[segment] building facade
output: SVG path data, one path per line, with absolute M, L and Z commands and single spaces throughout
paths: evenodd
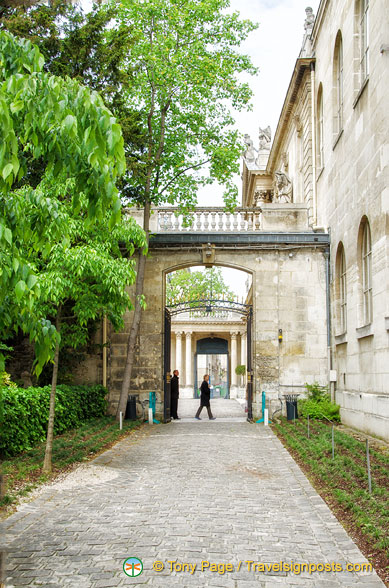
M 269 127 L 261 128 L 255 141 L 246 134 L 242 176 L 242 205 L 233 215 L 216 208 L 196 209 L 191 227 L 184 225 L 177 209 L 159 209 L 152 214 L 150 256 L 146 266 L 145 289 L 148 307 L 141 320 L 135 363 L 129 393 L 145 398 L 150 390 L 156 390 L 161 412 L 165 402 L 166 382 L 172 369 L 181 367 L 182 387 L 195 388 L 194 358 L 199 340 L 214 336 L 226 342 L 230 361 L 242 363 L 248 347 L 251 351 L 252 368 L 246 379 L 253 385 L 253 416 L 260 416 L 262 390 L 266 391 L 270 412 L 279 407 L 279 398 L 288 392 L 303 393 L 306 383 L 328 384 L 334 400 L 340 404 L 343 423 L 389 440 L 389 160 L 387 96 L 389 85 L 389 6 L 386 0 L 322 0 L 316 16 L 307 8 L 301 52 L 297 58 L 274 137 Z M 234 267 L 251 275 L 252 332 L 249 337 L 240 324 L 211 325 L 209 321 L 186 322 L 184 316 L 173 321 L 166 339 L 166 280 L 169 272 L 197 265 Z M 131 315 L 126 314 L 124 333 L 108 332 L 109 349 L 101 367 L 109 387 L 111 407 L 114 411 L 120 391 Z M 230 385 L 235 374 L 229 365 Z
M 315 232 L 330 233 L 330 313 L 327 318 L 329 326 L 328 380 L 334 399 L 340 404 L 343 423 L 385 438 L 389 438 L 389 213 L 388 129 L 389 51 L 389 4 L 384 0 L 322 0 L 314 20 L 308 8 L 302 49 L 295 66 L 271 148 L 263 139 L 264 131 L 260 129 L 258 156 L 247 161 L 250 148 L 248 139 L 243 175 L 243 204 L 247 206 L 258 204 L 264 210 L 281 202 L 308 207 L 309 225 Z

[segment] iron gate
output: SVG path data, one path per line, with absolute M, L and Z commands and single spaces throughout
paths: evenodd
M 169 309 L 165 307 L 164 328 L 164 413 L 163 417 L 165 423 L 171 421 L 171 315 Z
M 248 419 L 250 422 L 253 418 L 252 406 L 253 392 L 253 382 L 252 359 L 252 308 L 250 305 L 249 311 L 247 317 L 247 367 L 247 395 Z
M 199 300 L 179 301 L 172 304 L 165 308 L 164 349 L 164 421 L 167 422 L 171 420 L 170 410 L 171 406 L 171 392 L 170 387 L 171 371 L 171 316 L 184 312 L 201 309 L 206 313 L 224 310 L 236 312 L 245 316 L 247 321 L 247 362 L 246 366 L 247 378 L 247 388 L 246 392 L 247 404 L 247 417 L 250 422 L 253 418 L 252 404 L 253 400 L 253 380 L 252 357 L 252 332 L 253 310 L 252 305 L 248 305 L 234 301 L 210 299 L 197 299 Z

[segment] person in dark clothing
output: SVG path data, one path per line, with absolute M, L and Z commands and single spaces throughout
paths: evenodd
M 210 390 L 208 382 L 209 382 L 209 376 L 207 373 L 204 377 L 200 390 L 201 390 L 200 402 L 200 406 L 195 416 L 196 420 L 201 420 L 200 416 L 201 410 L 202 412 L 203 407 L 206 407 L 208 412 L 209 420 L 217 420 L 213 417 L 210 406 Z
M 177 413 L 178 408 L 179 388 L 179 373 L 178 369 L 173 371 L 173 376 L 171 379 L 171 415 L 174 420 L 179 420 L 180 418 Z

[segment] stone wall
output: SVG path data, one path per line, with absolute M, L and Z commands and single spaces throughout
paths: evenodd
M 319 223 L 331 228 L 332 312 L 332 346 L 334 367 L 337 371 L 336 400 L 340 403 L 343 422 L 366 431 L 389 439 L 389 293 L 389 163 L 387 93 L 389 85 L 389 51 L 381 51 L 389 26 L 388 6 L 386 0 L 377 0 L 369 4 L 369 76 L 363 83 L 358 77 L 359 63 L 357 28 L 359 21 L 355 11 L 357 4 L 352 0 L 326 1 L 316 29 L 313 46 L 316 58 L 315 93 L 321 82 L 323 89 L 324 128 L 324 167 L 319 171 L 317 184 Z M 372 244 L 372 283 L 373 317 L 366 325 L 361 310 L 362 269 L 360 244 L 358 238 L 362 217 L 367 218 L 370 225 Z M 340 133 L 335 133 L 333 124 L 336 100 L 334 96 L 333 70 L 335 43 L 339 30 L 342 37 L 343 53 L 343 123 Z M 337 287 L 336 256 L 340 242 L 344 247 L 346 267 L 347 301 L 347 327 L 341 331 L 337 314 Z
M 234 267 L 251 273 L 253 278 L 253 355 L 254 377 L 254 417 L 260 414 L 261 390 L 266 389 L 272 409 L 278 406 L 278 395 L 292 391 L 302 391 L 305 382 L 318 381 L 324 385 L 327 380 L 327 357 L 325 312 L 326 300 L 323 250 L 301 245 L 288 250 L 273 245 L 260 249 L 250 246 L 236 250 L 216 247 L 215 265 Z M 151 249 L 151 257 L 146 264 L 145 291 L 148 309 L 143 313 L 130 394 L 137 394 L 142 399 L 148 397 L 148 391 L 156 391 L 161 413 L 163 397 L 163 330 L 165 279 L 168 272 L 187 266 L 202 264 L 202 250 L 193 247 L 181 247 L 167 249 Z M 119 396 L 129 322 L 131 317 L 127 314 L 125 333 L 111 335 L 111 347 L 109 367 L 110 406 L 116 405 Z M 279 328 L 283 333 L 283 342 L 278 342 Z

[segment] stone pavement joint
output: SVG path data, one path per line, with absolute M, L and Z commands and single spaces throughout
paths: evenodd
M 30 586 L 92 588 L 122 586 L 206 586 L 218 588 L 275 588 L 279 587 L 348 588 L 377 588 L 385 586 L 374 572 L 308 572 L 295 573 L 276 570 L 265 572 L 249 569 L 246 560 L 261 563 L 366 563 L 366 560 L 269 427 L 231 420 L 231 422 L 203 420 L 200 427 L 197 422 L 149 426 L 147 435 L 141 435 L 136 441 L 130 436 L 71 474 L 72 478 L 45 488 L 38 498 L 20 506 L 17 512 L 0 525 L 0 550 L 6 550 L 6 587 L 11 588 Z M 132 555 L 143 560 L 144 569 L 140 577 L 128 578 L 123 571 L 123 562 Z M 233 564 L 233 570 L 222 573 L 200 569 L 202 560 L 217 564 Z M 194 574 L 177 569 L 171 573 L 169 560 L 181 564 L 197 564 Z M 165 566 L 162 572 L 153 571 L 153 563 L 158 560 Z

